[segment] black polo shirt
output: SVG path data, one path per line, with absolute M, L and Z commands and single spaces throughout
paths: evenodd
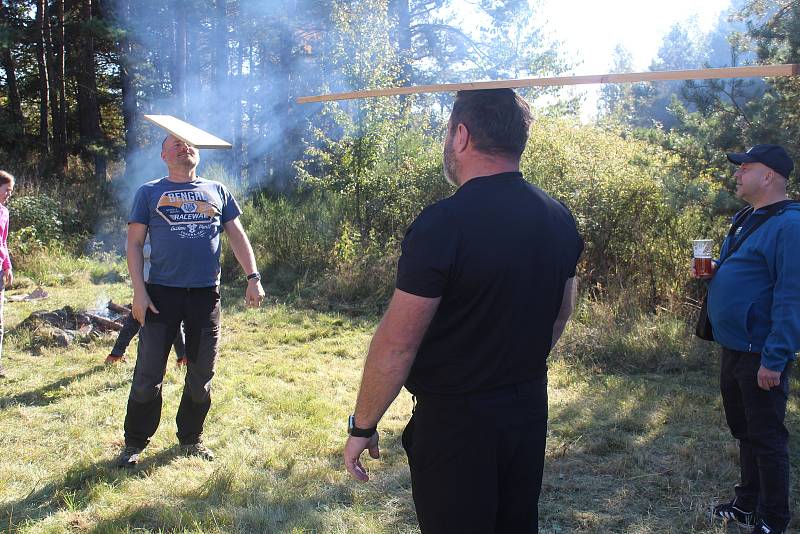
M 584 245 L 570 211 L 562 204 L 523 179 L 521 173 L 513 172 L 472 179 L 459 188 L 454 195 L 424 209 L 406 232 L 399 261 L 396 288 L 421 297 L 441 297 L 441 302 L 424 337 L 405 385 L 414 394 L 458 395 L 489 390 L 546 376 L 546 360 L 551 346 L 553 326 L 561 304 L 566 281 L 573 275 Z

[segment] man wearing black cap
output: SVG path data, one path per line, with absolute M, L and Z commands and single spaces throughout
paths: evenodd
M 796 274 L 800 259 L 800 205 L 787 198 L 787 179 L 793 169 L 793 162 L 781 145 L 755 145 L 745 153 L 729 153 L 727 158 L 739 167 L 736 172 L 736 195 L 749 205 L 735 216 L 730 232 L 722 245 L 719 264 L 709 284 L 708 311 L 715 341 L 722 346 L 720 385 L 726 418 L 732 434 L 739 441 L 741 482 L 736 485 L 734 500 L 715 507 L 713 516 L 753 528 L 752 534 L 779 534 L 784 532 L 789 522 L 789 479 L 788 432 L 784 423 L 788 394 L 788 379 L 792 362 L 800 348 L 800 277 Z
M 402 244 L 395 293 L 371 343 L 344 453 L 345 466 L 352 476 L 364 482 L 369 477 L 359 458 L 366 448 L 374 459 L 379 456 L 377 424 L 403 385 L 416 396 L 416 406 L 401 439 L 410 467 L 413 498 L 422 533 L 538 533 L 538 502 L 543 470 L 547 422 L 547 356 L 563 331 L 574 304 L 576 265 L 583 246 L 570 210 L 525 180 L 518 168 L 532 118 L 527 103 L 511 90 L 459 91 L 452 110 L 444 148 L 445 176 L 458 190 L 451 196 L 425 209 L 410 226 Z

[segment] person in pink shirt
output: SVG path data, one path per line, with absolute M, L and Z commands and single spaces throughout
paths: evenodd
M 0 286 L 0 378 L 6 377 L 2 362 L 2 346 L 4 330 L 3 321 L 3 312 L 4 290 L 11 285 L 13 281 L 12 266 L 10 261 L 10 257 L 7 245 L 7 240 L 9 228 L 9 212 L 6 205 L 14 189 L 15 179 L 11 174 L 5 171 L 0 171 Z

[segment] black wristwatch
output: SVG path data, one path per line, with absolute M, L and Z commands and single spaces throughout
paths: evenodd
M 259 272 L 255 272 L 250 274 L 246 276 L 247 281 L 254 280 L 259 281 L 261 280 L 261 276 Z
M 355 426 L 355 422 L 354 415 L 350 415 L 348 419 L 348 433 L 350 436 L 366 438 L 372 437 L 377 431 L 377 426 L 367 429 L 363 429 Z

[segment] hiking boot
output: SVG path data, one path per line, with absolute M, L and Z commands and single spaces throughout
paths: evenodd
M 759 520 L 751 534 L 784 534 L 785 531 L 770 528 L 763 520 Z
M 181 368 L 186 367 L 188 364 L 188 360 L 187 356 L 182 358 L 178 358 L 176 362 L 176 367 L 180 369 Z
M 202 443 L 198 443 L 194 444 L 181 444 L 181 452 L 185 455 L 191 457 L 198 457 L 207 461 L 213 461 L 215 457 L 214 453 Z
M 143 449 L 141 448 L 130 446 L 125 446 L 120 453 L 116 462 L 117 467 L 124 468 L 134 468 L 138 463 L 139 457 Z
M 122 363 L 126 361 L 126 359 L 124 355 L 118 355 L 110 354 L 106 357 L 105 362 L 105 364 L 107 364 Z
M 712 515 L 713 519 L 720 519 L 726 522 L 732 521 L 736 522 L 739 526 L 748 527 L 752 527 L 756 524 L 755 517 L 755 513 L 751 511 L 747 511 L 739 507 L 736 502 L 736 497 L 728 503 L 721 504 L 714 507 Z

